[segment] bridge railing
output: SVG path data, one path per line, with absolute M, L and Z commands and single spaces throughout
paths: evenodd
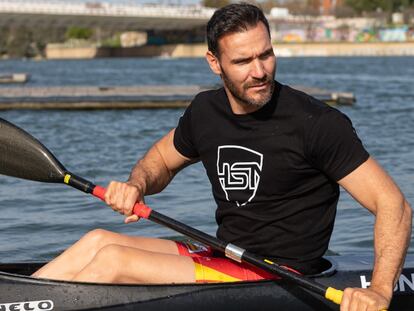
M 208 19 L 212 15 L 214 10 L 200 6 L 181 6 L 165 5 L 136 5 L 125 3 L 93 2 L 78 2 L 74 1 L 68 2 L 48 0 L 0 0 L 0 13 L 38 14 L 63 15 L 103 16 L 118 16 L 156 17 Z

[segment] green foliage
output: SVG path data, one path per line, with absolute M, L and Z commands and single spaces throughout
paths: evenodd
M 0 56 L 7 53 L 7 36 L 4 34 L 8 33 L 8 29 L 6 28 L 0 28 Z
M 383 11 L 392 12 L 401 10 L 409 7 L 414 5 L 414 0 L 346 0 L 345 3 L 359 13 L 364 12 L 370 12 L 375 11 L 379 9 Z
M 5 54 L 13 58 L 43 56 L 45 47 L 48 42 L 59 42 L 64 40 L 65 29 L 57 27 L 53 28 L 33 27 L 16 26 L 12 25 L 7 27 L 0 28 L 0 56 Z
M 87 40 L 91 38 L 93 34 L 93 31 L 90 29 L 81 27 L 73 26 L 69 28 L 66 33 L 66 38 L 69 39 L 82 39 Z
M 32 32 L 25 27 L 19 27 L 15 28 L 10 28 L 8 36 L 6 43 L 6 48 L 8 56 L 15 58 L 16 57 L 31 57 L 35 56 L 35 52 L 32 43 Z
M 101 43 L 101 46 L 106 47 L 110 47 L 117 48 L 121 47 L 121 45 L 120 34 L 116 34 L 112 36 L 112 37 L 104 39 Z
M 229 4 L 230 4 L 230 0 L 203 0 L 202 3 L 205 7 L 220 8 L 225 6 Z

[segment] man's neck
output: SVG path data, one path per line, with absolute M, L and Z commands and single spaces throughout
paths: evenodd
M 242 102 L 238 99 L 233 96 L 226 86 L 224 86 L 225 91 L 229 101 L 232 112 L 237 115 L 240 115 L 252 113 L 260 109 L 262 107 L 253 105 L 248 105 Z

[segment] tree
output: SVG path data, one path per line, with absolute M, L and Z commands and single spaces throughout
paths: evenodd
M 230 4 L 230 0 L 203 0 L 202 2 L 205 7 L 220 8 L 225 6 L 229 4 Z
M 27 28 L 23 26 L 19 26 L 17 27 L 11 27 L 9 31 L 8 38 L 6 43 L 7 53 L 10 57 L 31 57 L 35 56 L 35 52 L 33 50 L 31 45 L 32 41 L 32 35 L 31 31 Z
M 66 38 L 71 39 L 82 39 L 87 40 L 91 38 L 93 34 L 93 31 L 90 29 L 81 27 L 73 26 L 69 28 L 66 33 Z
M 7 43 L 8 31 L 9 31 L 7 27 L 2 27 L 4 28 L 0 28 L 0 56 L 7 53 Z
M 371 12 L 376 11 L 379 9 L 383 11 L 390 12 L 399 11 L 414 5 L 414 0 L 346 0 L 345 3 L 359 13 L 366 12 Z

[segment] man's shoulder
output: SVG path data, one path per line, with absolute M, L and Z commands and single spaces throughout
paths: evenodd
M 302 91 L 287 85 L 281 85 L 280 91 L 280 95 L 279 100 L 285 108 L 291 111 L 296 114 L 304 113 L 306 115 L 311 115 L 315 116 L 324 114 L 328 112 L 331 112 L 336 109 L 332 107 L 318 99 Z
M 223 87 L 218 87 L 220 88 L 211 89 L 199 92 L 193 99 L 193 103 L 200 104 L 198 103 L 215 102 L 222 100 L 223 98 L 224 92 L 225 92 Z
M 209 115 L 209 116 L 217 111 L 222 111 L 223 103 L 226 98 L 225 92 L 223 87 L 220 88 L 207 90 L 199 92 L 193 99 L 187 110 L 189 110 L 194 117 L 199 116 L 197 117 L 203 118 Z
M 329 109 L 328 105 L 305 92 L 288 85 L 281 85 L 281 90 L 280 94 L 282 100 L 287 100 L 292 105 L 296 105 L 301 106 L 304 108 L 309 108 L 319 110 Z

